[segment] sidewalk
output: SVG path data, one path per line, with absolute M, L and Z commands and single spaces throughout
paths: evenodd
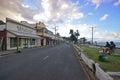
M 9 55 L 10 54 L 17 53 L 17 52 L 16 48 L 15 50 L 10 50 L 4 51 L 0 51 L 0 56 Z M 29 49 L 40 48 L 51 47 L 57 45 L 55 44 L 50 44 L 52 45 L 48 45 L 36 47 L 32 47 L 21 49 L 24 50 L 27 49 L 25 50 Z M 19 52 L 18 51 L 18 53 L 19 53 Z
M 0 51 L 0 56 L 8 55 L 9 54 L 16 53 L 16 50 L 8 50 L 6 51 Z
M 15 50 L 10 50 L 4 51 L 0 51 L 0 56 L 9 55 L 10 54 L 17 53 L 17 52 L 16 48 Z M 55 46 L 53 45 L 48 45 L 44 46 L 36 47 L 25 48 L 21 50 L 24 50 L 27 49 L 25 50 L 30 49 L 39 48 L 43 48 L 51 46 Z

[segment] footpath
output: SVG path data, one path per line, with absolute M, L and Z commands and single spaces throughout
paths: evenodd
M 0 56 L 9 55 L 9 54 L 20 53 L 19 51 L 18 53 L 16 49 L 14 50 L 12 50 L 0 51 Z M 52 46 L 51 47 L 56 45 L 47 45 L 45 46 L 36 47 L 26 48 L 22 49 L 21 52 L 24 51 L 24 49 L 29 49 L 38 48 L 43 48 L 48 47 Z
M 10 54 L 17 53 L 17 51 L 15 50 L 10 50 L 6 51 L 0 51 L 0 56 L 2 56 Z

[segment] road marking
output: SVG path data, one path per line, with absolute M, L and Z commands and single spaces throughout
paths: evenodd
M 50 56 L 47 56 L 42 59 L 45 60 Z

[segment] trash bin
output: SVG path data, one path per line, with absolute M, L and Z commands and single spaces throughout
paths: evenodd
M 99 60 L 99 61 L 106 62 L 108 61 L 108 58 L 106 54 L 101 54 L 98 56 Z

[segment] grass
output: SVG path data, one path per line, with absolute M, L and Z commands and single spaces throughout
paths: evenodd
M 83 46 L 79 46 L 84 49 L 84 51 L 89 58 L 100 64 L 100 66 L 103 70 L 113 72 L 120 72 L 120 56 L 118 56 L 107 55 L 108 57 L 108 61 L 106 62 L 102 62 L 98 60 L 98 56 L 100 55 L 99 51 L 103 49 L 101 48 L 90 47 L 86 45 L 81 45 Z M 115 53 L 119 54 L 120 55 L 120 49 L 116 49 Z

